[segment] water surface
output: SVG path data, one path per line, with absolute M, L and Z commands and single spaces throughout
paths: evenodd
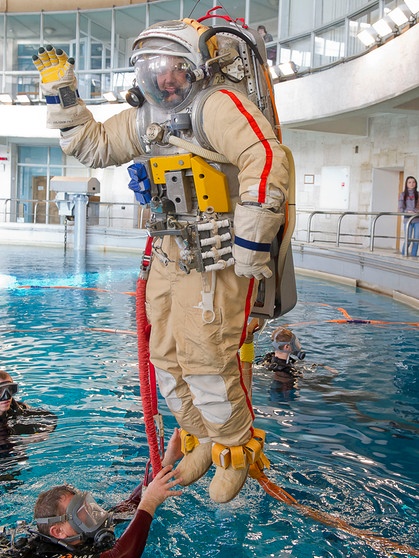
M 418 518 L 419 450 L 418 324 L 419 312 L 379 294 L 300 276 L 298 282 L 299 303 L 289 314 L 271 322 L 255 337 L 257 360 L 271 350 L 269 337 L 279 324 L 290 326 L 299 338 L 307 354 L 303 374 L 295 385 L 274 383 L 272 373 L 255 365 L 253 390 L 256 426 L 267 431 L 266 452 L 272 464 L 267 476 L 305 506 L 337 516 L 353 526 L 419 548 Z M 139 396 L 134 289 L 141 255 L 88 253 L 85 260 L 63 251 L 0 246 L 0 364 L 19 384 L 19 399 L 58 414 L 58 429 L 42 442 L 16 439 L 0 465 L 1 525 L 10 526 L 20 519 L 30 521 L 37 493 L 65 481 L 92 492 L 107 507 L 126 497 L 143 478 L 148 451 Z M 373 548 L 363 539 L 309 518 L 265 493 L 256 481 L 249 479 L 239 496 L 228 505 L 215 505 L 206 493 L 213 472 L 185 490 L 181 499 L 168 500 L 156 514 L 144 557 L 190 556 L 238 558 L 261 557 L 371 557 L 392 555 Z M 175 424 L 162 399 L 158 404 L 164 416 L 167 440 Z

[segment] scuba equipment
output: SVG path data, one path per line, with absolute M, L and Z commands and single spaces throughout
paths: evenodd
M 112 516 L 100 506 L 89 492 L 76 492 L 68 504 L 65 513 L 61 515 L 41 518 L 38 517 L 34 519 L 38 525 L 51 525 L 67 521 L 77 534 L 63 539 L 64 542 L 86 541 L 88 539 L 93 539 L 94 544 L 101 545 L 116 541 L 113 533 Z
M 13 382 L 8 382 L 0 384 L 0 401 L 3 401 L 11 399 L 18 391 L 18 384 Z
M 301 343 L 297 337 L 291 331 L 286 329 L 278 328 L 272 335 L 272 345 L 275 351 L 279 351 L 288 352 L 290 360 L 294 362 L 297 360 L 303 360 L 306 356 L 304 351 L 302 351 Z M 289 350 L 283 349 L 287 345 L 291 346 Z M 288 339 L 285 337 L 291 337 Z M 283 333 L 285 335 L 280 335 Z
M 56 558 L 61 557 L 65 554 L 71 555 L 96 556 L 105 551 L 113 547 L 115 543 L 115 536 L 113 532 L 113 528 L 101 529 L 95 533 L 94 538 L 86 540 L 85 544 L 75 546 L 64 540 L 59 539 L 40 533 L 25 521 L 21 520 L 16 522 L 16 526 L 10 528 L 4 527 L 0 527 L 0 558 Z

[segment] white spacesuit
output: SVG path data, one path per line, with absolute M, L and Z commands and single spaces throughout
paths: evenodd
M 48 105 L 48 126 L 61 129 L 61 146 L 65 153 L 94 168 L 118 165 L 133 160 L 147 170 L 141 189 L 150 205 L 151 217 L 147 227 L 154 240 L 152 265 L 147 285 L 147 315 L 151 324 L 150 359 L 156 370 L 160 391 L 182 428 L 185 455 L 177 468 L 186 486 L 207 472 L 213 461 L 217 467 L 210 486 L 210 497 L 217 502 L 228 502 L 239 492 L 247 477 L 249 465 L 263 456 L 263 437 L 253 429 L 252 405 L 242 377 L 238 350 L 246 335 L 246 326 L 257 292 L 258 281 L 273 274 L 269 267 L 271 245 L 283 223 L 288 183 L 288 161 L 271 124 L 272 105 L 258 69 L 267 61 L 257 33 L 232 26 L 208 28 L 193 19 L 158 23 L 143 31 L 135 41 L 131 61 L 135 68 L 137 87 L 132 93 L 137 105 L 112 117 L 103 123 L 96 122 L 79 97 L 72 64 L 67 61 L 54 74 L 48 62 L 55 56 L 52 48 L 42 49 L 34 61 L 41 73 L 42 86 Z

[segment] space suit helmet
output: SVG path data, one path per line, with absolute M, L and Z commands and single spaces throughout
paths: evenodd
M 171 112 L 180 110 L 189 104 L 203 84 L 192 83 L 191 74 L 203 63 L 198 48 L 199 33 L 196 28 L 181 20 L 173 20 L 154 24 L 139 34 L 134 43 L 130 62 L 134 66 L 137 85 L 148 102 L 153 105 Z

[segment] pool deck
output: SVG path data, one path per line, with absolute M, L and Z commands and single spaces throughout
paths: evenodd
M 419 309 L 419 257 L 405 257 L 393 250 L 377 249 L 372 252 L 367 249 L 340 247 L 335 247 L 328 245 L 293 242 L 293 254 L 294 264 L 297 273 L 321 277 L 357 287 L 369 289 L 389 296 L 412 307 Z

